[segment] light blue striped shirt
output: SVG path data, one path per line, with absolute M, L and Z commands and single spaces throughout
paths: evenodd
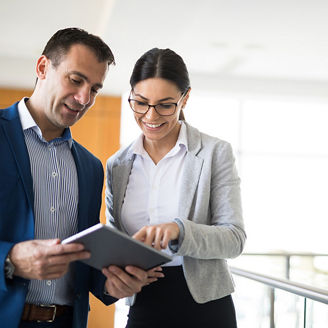
M 55 238 L 64 239 L 77 232 L 78 181 L 75 163 L 71 152 L 72 140 L 71 134 L 68 128 L 64 131 L 63 136 L 47 142 L 42 136 L 41 130 L 36 124 L 26 106 L 25 102 L 28 98 L 24 98 L 19 102 L 18 109 L 30 160 L 34 194 L 35 239 L 51 239 Z M 29 286 L 26 302 L 36 304 L 48 304 L 73 305 L 73 273 L 71 268 L 68 273 L 60 279 L 52 280 L 31 280 Z

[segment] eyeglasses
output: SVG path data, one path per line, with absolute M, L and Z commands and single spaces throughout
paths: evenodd
M 128 101 L 132 110 L 136 113 L 141 114 L 146 114 L 152 106 L 154 108 L 157 113 L 161 116 L 170 116 L 174 114 L 179 103 L 183 97 L 184 97 L 185 93 L 178 99 L 177 103 L 170 102 L 164 103 L 160 103 L 155 105 L 151 105 L 145 102 L 134 99 L 133 99 L 129 97 Z

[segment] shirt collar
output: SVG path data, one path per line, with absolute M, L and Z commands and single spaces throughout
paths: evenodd
M 40 139 L 44 141 L 41 130 L 34 120 L 29 111 L 26 105 L 27 97 L 25 97 L 19 102 L 18 106 L 18 110 L 23 131 L 29 129 L 30 129 L 34 130 L 39 137 Z M 70 130 L 69 128 L 66 128 L 62 136 L 53 140 L 51 140 L 51 142 L 60 140 L 61 141 L 67 141 L 69 145 L 70 149 L 72 147 L 72 143 L 73 141 Z
M 175 145 L 169 152 L 165 157 L 172 156 L 173 156 L 183 147 L 188 151 L 187 135 L 186 126 L 184 122 L 182 121 L 178 121 L 181 125 L 178 138 L 176 143 Z M 142 133 L 135 141 L 132 146 L 132 152 L 137 155 L 144 156 L 148 155 L 143 146 L 143 139 L 144 137 Z
M 137 155 L 142 155 L 140 156 L 146 155 L 146 152 L 143 146 L 143 134 L 140 134 L 139 136 L 134 142 L 132 146 L 132 152 Z
M 186 126 L 183 120 L 178 122 L 182 125 L 181 126 L 178 139 L 176 144 L 180 146 L 181 145 L 183 145 L 186 149 L 188 151 L 187 133 L 187 131 Z

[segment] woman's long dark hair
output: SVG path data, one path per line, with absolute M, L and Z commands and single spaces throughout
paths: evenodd
M 137 61 L 134 67 L 130 80 L 130 83 L 132 90 L 138 82 L 151 78 L 161 78 L 173 82 L 183 94 L 186 94 L 190 87 L 190 82 L 187 68 L 182 58 L 172 50 L 168 49 L 153 48 L 142 55 Z M 181 110 L 179 118 L 181 120 L 185 120 L 183 112 Z

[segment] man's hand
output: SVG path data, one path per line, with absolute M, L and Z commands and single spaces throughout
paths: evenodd
M 156 267 L 148 271 L 147 272 L 147 281 L 146 285 L 150 285 L 149 284 L 158 280 L 158 278 L 163 278 L 164 276 L 164 274 L 162 272 L 162 267 L 158 266 L 160 267 Z
M 164 277 L 160 267 L 147 271 L 145 271 L 137 267 L 131 266 L 125 267 L 125 271 L 120 268 L 116 266 L 112 265 L 107 268 L 103 268 L 102 272 L 107 278 L 105 285 L 107 292 L 112 296 L 118 299 L 131 296 L 136 293 L 140 292 L 143 286 L 148 285 L 156 280 L 160 277 Z
M 138 232 L 133 235 L 133 239 L 134 238 L 145 243 L 146 244 L 155 248 L 158 250 L 165 249 L 167 248 L 169 241 L 178 239 L 180 231 L 177 223 L 172 222 L 170 223 L 166 223 L 148 226 L 145 226 L 138 231 Z
M 10 258 L 15 267 L 14 275 L 29 279 L 57 279 L 63 276 L 67 272 L 70 262 L 83 259 L 86 259 L 90 257 L 90 253 L 84 250 L 84 246 L 81 244 L 74 243 L 63 245 L 59 239 L 53 239 L 49 240 L 33 240 L 16 243 L 9 253 Z

